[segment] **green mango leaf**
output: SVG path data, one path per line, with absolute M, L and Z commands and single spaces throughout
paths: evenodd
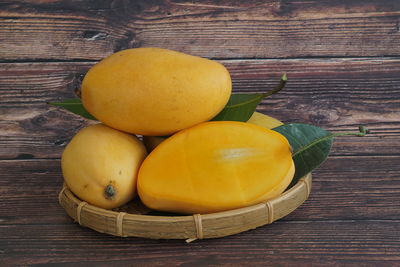
M 63 102 L 51 102 L 49 103 L 50 105 L 62 107 L 67 110 L 71 112 L 79 115 L 88 119 L 95 120 L 96 120 L 83 106 L 81 99 L 77 98 L 73 99 L 64 100 Z
M 298 180 L 308 173 L 317 168 L 326 160 L 329 154 L 334 138 L 338 136 L 350 135 L 363 136 L 367 133 L 367 129 L 361 126 L 359 129 L 360 133 L 331 133 L 319 127 L 311 125 L 298 123 L 293 123 L 280 126 L 273 129 L 285 136 L 288 140 L 293 150 L 292 154 L 295 166 L 295 174 L 293 179 L 288 188 L 289 188 L 296 184 Z
M 217 116 L 212 119 L 212 121 L 240 121 L 244 122 L 248 120 L 252 115 L 256 109 L 258 105 L 264 97 L 262 93 L 257 93 L 253 94 L 232 94 L 226 106 Z
M 298 182 L 297 181 L 305 175 L 321 165 L 328 157 L 332 144 L 333 135 L 329 132 L 321 128 L 311 125 L 295 123 L 293 124 L 288 124 L 277 127 L 273 129 L 285 136 L 288 140 L 293 150 L 293 158 L 295 166 L 295 174 L 290 187 Z
M 281 79 L 278 85 L 272 90 L 268 92 L 264 93 L 242 94 L 232 94 L 227 104 L 223 110 L 217 115 L 211 121 L 240 121 L 245 122 L 249 120 L 249 119 L 255 111 L 259 103 L 266 97 L 276 93 L 283 89 L 287 81 L 287 77 L 285 73 L 281 78 Z

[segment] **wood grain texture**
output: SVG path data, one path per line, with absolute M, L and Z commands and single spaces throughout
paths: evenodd
M 363 138 L 351 137 L 343 137 L 336 140 L 332 154 L 399 155 L 400 145 L 400 80 L 398 74 L 400 70 L 400 59 L 294 59 L 292 60 L 227 60 L 221 61 L 232 73 L 234 92 L 265 92 L 274 86 L 283 72 L 288 73 L 289 81 L 285 89 L 278 94 L 264 100 L 258 110 L 286 122 L 299 122 L 317 125 L 336 132 L 356 131 L 359 124 L 367 125 L 373 134 Z M 59 158 L 63 148 L 77 130 L 87 125 L 88 121 L 60 109 L 46 105 L 50 101 L 61 101 L 65 99 L 76 97 L 74 92 L 85 73 L 94 63 L 68 63 L 0 63 L 0 143 L 2 147 L 0 151 L 0 158 L 6 159 L 19 158 Z
M 135 238 L 123 238 L 108 236 L 83 228 L 71 223 L 63 225 L 44 224 L 26 225 L 7 225 L 0 228 L 0 242 L 7 242 L 7 246 L 1 248 L 0 258 L 5 266 L 36 264 L 69 264 L 69 266 L 87 266 L 91 264 L 98 266 L 179 266 L 185 265 L 198 266 L 243 266 L 249 264 L 253 266 L 264 266 L 268 264 L 275 263 L 280 266 L 394 266 L 400 261 L 400 221 L 367 221 L 291 222 L 277 222 L 271 225 L 240 234 L 219 239 L 202 240 L 188 244 L 178 240 L 154 240 Z
M 0 266 L 28 265 L 105 266 L 170 266 L 183 265 L 204 266 L 400 266 L 400 110 L 400 1 L 386 0 L 266 0 L 140 0 L 136 1 L 106 0 L 6 0 L 0 2 L 0 110 Z M 263 102 L 258 110 L 287 122 L 311 123 L 338 132 L 355 130 L 359 124 L 367 124 L 372 133 L 365 138 L 347 137 L 336 139 L 330 158 L 313 174 L 313 190 L 307 202 L 288 216 L 270 225 L 225 238 L 199 241 L 189 244 L 175 240 L 158 241 L 136 238 L 120 238 L 101 234 L 73 223 L 56 201 L 62 180 L 59 158 L 65 145 L 76 132 L 90 122 L 60 109 L 48 106 L 46 102 L 72 98 L 84 74 L 95 62 L 118 50 L 147 46 L 156 46 L 221 60 L 232 74 L 235 92 L 263 92 L 273 87 L 283 72 L 288 72 L 289 82 L 286 89 Z
M 320 168 L 315 171 L 313 177 L 313 188 L 309 199 L 298 209 L 282 220 L 289 221 L 358 220 L 400 220 L 400 164 L 399 166 L 400 156 L 361 157 L 348 156 L 344 157 L 332 157 Z M 70 222 L 64 211 L 58 204 L 58 195 L 63 183 L 59 160 L 2 160 L 0 166 L 0 193 L 1 197 L 0 214 L 0 225 L 39 224 L 66 224 Z
M 3 1 L 0 5 L 0 60 L 98 60 L 116 51 L 134 47 L 153 46 L 174 49 L 196 55 L 217 58 L 267 58 L 312 57 L 387 56 L 400 56 L 400 2 L 389 0 L 378 1 L 346 0 L 314 0 L 306 1 L 288 0 L 252 1 L 228 0 L 187 1 L 173 0 L 130 1 L 117 0 L 111 1 L 96 1 L 84 0 L 72 1 L 58 0 L 46 1 L 19 0 L 15 1 Z

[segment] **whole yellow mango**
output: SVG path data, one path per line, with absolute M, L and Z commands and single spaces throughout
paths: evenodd
M 271 129 L 282 125 L 284 124 L 280 121 L 272 117 L 262 113 L 258 112 L 254 112 L 253 114 L 247 122 L 256 125 L 264 127 L 268 129 Z M 143 136 L 143 142 L 148 152 L 150 152 L 168 137 L 156 136 Z
M 201 123 L 188 129 L 181 131 L 165 140 L 151 152 L 141 165 L 138 177 L 138 194 L 144 204 L 150 208 L 163 211 L 187 213 L 208 213 L 228 210 L 256 204 L 277 196 L 285 190 L 293 178 L 294 172 L 294 166 L 289 144 L 286 138 L 277 132 L 247 123 L 227 121 Z
M 129 134 L 118 131 L 102 124 L 96 124 L 83 129 L 77 133 L 66 147 L 62 155 L 61 164 L 65 182 L 72 192 L 81 199 L 91 204 L 101 208 L 110 209 L 120 206 L 131 200 L 135 196 L 136 190 L 137 174 L 140 166 L 147 154 L 144 146 L 136 137 Z
M 135 48 L 118 52 L 104 59 L 90 69 L 82 82 L 81 97 L 84 106 L 94 117 L 113 128 L 132 133 L 151 136 L 159 136 L 168 135 L 202 122 L 210 120 L 224 108 L 231 94 L 231 78 L 226 68 L 218 62 L 165 49 L 155 48 Z

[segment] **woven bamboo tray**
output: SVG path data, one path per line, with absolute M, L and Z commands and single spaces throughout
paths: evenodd
M 146 213 L 151 213 L 151 211 L 145 207 L 137 200 L 117 210 L 108 210 L 96 207 L 78 199 L 68 188 L 64 186 L 59 195 L 59 199 L 60 205 L 64 208 L 68 215 L 81 225 L 92 229 L 102 233 L 125 237 L 131 236 L 155 239 L 184 239 L 188 242 L 198 239 L 223 237 L 241 232 L 271 223 L 289 214 L 301 205 L 309 196 L 311 189 L 312 178 L 310 173 L 304 177 L 293 187 L 278 197 L 263 203 L 243 208 L 222 212 L 201 215 L 197 214 L 190 216 L 164 216 L 146 215 Z

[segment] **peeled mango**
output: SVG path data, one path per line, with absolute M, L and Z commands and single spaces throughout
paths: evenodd
M 65 182 L 70 190 L 82 200 L 101 208 L 110 209 L 118 207 L 133 199 L 136 194 L 136 190 L 137 174 L 140 166 L 147 154 L 146 150 L 143 144 L 139 141 L 137 137 L 111 128 L 102 124 L 95 124 L 81 130 L 77 133 L 66 147 L 62 155 L 61 164 Z
M 82 81 L 81 96 L 83 105 L 94 117 L 112 128 L 131 133 L 150 136 L 160 136 L 169 135 L 181 130 L 211 119 L 223 109 L 229 99 L 232 87 L 230 75 L 226 68 L 221 64 L 215 61 L 170 50 L 157 48 L 135 48 L 118 52 L 104 59 L 90 69 Z
M 274 131 L 249 123 L 226 121 L 215 121 L 202 123 L 171 136 L 154 149 L 143 162 L 138 175 L 138 194 L 145 205 L 155 210 L 193 214 L 194 213 L 208 213 L 229 210 L 259 203 L 278 196 L 284 191 L 291 181 L 295 171 L 289 143 L 285 137 Z

